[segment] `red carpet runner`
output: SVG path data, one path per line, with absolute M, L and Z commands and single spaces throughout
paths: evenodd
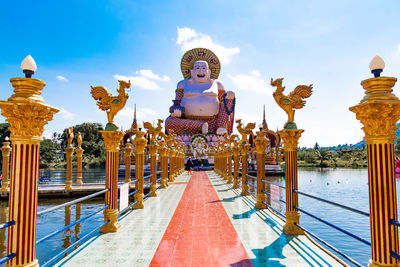
M 253 266 L 224 208 L 217 195 L 217 194 L 205 172 L 194 172 L 188 184 L 151 262 L 150 266 L 216 266 Z

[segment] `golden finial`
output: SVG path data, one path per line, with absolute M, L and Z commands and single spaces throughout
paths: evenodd
M 91 91 L 92 96 L 97 102 L 98 107 L 102 110 L 107 112 L 107 116 L 108 122 L 105 129 L 107 131 L 113 131 L 118 130 L 118 126 L 114 124 L 114 118 L 117 113 L 124 107 L 129 96 L 125 91 L 125 89 L 130 88 L 131 84 L 130 81 L 126 82 L 121 80 L 118 81 L 120 86 L 117 90 L 119 96 L 112 96 L 104 87 L 100 86 L 95 87 L 91 86 L 92 90 Z
M 273 96 L 277 104 L 287 113 L 288 117 L 288 121 L 284 124 L 284 129 L 298 129 L 294 121 L 294 117 L 295 109 L 299 109 L 303 108 L 306 102 L 302 99 L 312 96 L 312 90 L 313 86 L 311 83 L 309 86 L 303 85 L 299 85 L 288 95 L 284 95 L 283 92 L 286 89 L 282 85 L 283 78 L 279 78 L 275 80 L 271 79 L 271 85 L 277 88 L 273 94 Z

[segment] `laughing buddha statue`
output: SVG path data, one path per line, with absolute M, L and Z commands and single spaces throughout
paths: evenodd
M 212 51 L 202 48 L 195 48 L 185 53 L 181 61 L 181 67 L 182 73 L 185 79 L 179 82 L 177 86 L 175 100 L 173 100 L 174 105 L 170 107 L 169 112 L 172 114 L 165 120 L 165 127 L 167 132 L 171 130 L 177 134 L 195 134 L 199 133 L 208 134 L 206 133 L 214 134 L 218 132 L 231 134 L 234 120 L 235 96 L 234 92 L 230 91 L 226 92 L 222 83 L 218 78 L 220 70 L 220 63 L 217 57 Z

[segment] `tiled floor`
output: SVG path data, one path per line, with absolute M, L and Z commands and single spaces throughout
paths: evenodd
M 91 239 L 60 262 L 56 266 L 136 266 L 134 267 L 148 266 L 153 257 L 156 250 L 177 206 L 186 187 L 189 177 L 186 173 L 175 179 L 175 183 L 170 185 L 167 189 L 163 189 L 158 192 L 159 196 L 146 199 L 144 202 L 145 208 L 140 210 L 135 210 L 127 215 L 124 215 L 121 221 L 121 229 L 116 233 L 109 233 L 96 236 Z
M 150 266 L 245 266 L 253 266 L 230 220 L 225 211 L 215 190 L 211 184 L 205 172 L 195 172 L 190 181 L 155 254 Z
M 186 175 L 182 175 L 166 189 L 159 192 L 159 196 L 145 201 L 145 209 L 133 211 L 121 220 L 121 229 L 116 233 L 110 233 L 96 236 L 90 240 L 58 264 L 58 266 L 175 266 L 318 266 L 342 266 L 305 237 L 288 237 L 282 233 L 282 221 L 274 215 L 265 210 L 259 211 L 254 210 L 254 198 L 240 196 L 240 192 L 220 178 L 213 172 L 196 172 L 191 179 Z

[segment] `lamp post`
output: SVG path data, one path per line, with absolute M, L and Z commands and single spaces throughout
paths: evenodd
M 30 55 L 24 59 L 21 66 L 27 78 L 13 78 L 9 80 L 14 88 L 14 94 L 6 101 L 0 101 L 0 106 L 2 114 L 10 124 L 10 139 L 12 143 L 12 152 L 9 203 L 9 221 L 14 221 L 17 223 L 8 229 L 7 255 L 14 253 L 17 255 L 7 262 L 7 266 L 39 266 L 36 256 L 36 219 L 38 195 L 37 190 L 38 184 L 40 143 L 42 140 L 42 134 L 44 130 L 44 125 L 53 119 L 53 115 L 58 112 L 58 109 L 52 107 L 45 103 L 41 95 L 41 91 L 45 85 L 43 81 L 31 78 L 32 74 L 36 71 L 36 64 Z
M 366 79 L 361 82 L 362 87 L 366 90 L 364 98 L 356 105 L 349 109 L 356 114 L 356 118 L 364 125 L 363 130 L 365 134 L 364 140 L 366 141 L 367 149 L 368 171 L 368 181 L 370 204 L 371 253 L 372 257 L 369 262 L 368 266 L 400 266 L 400 261 L 391 256 L 391 251 L 399 255 L 399 241 L 398 226 L 391 224 L 392 220 L 397 221 L 398 217 L 397 210 L 394 153 L 394 146 L 396 123 L 400 118 L 400 101 L 392 92 L 397 79 L 393 77 L 379 77 L 385 66 L 384 62 L 379 56 L 375 56 L 371 62 L 370 67 L 371 72 L 374 74 L 374 78 Z
M 238 175 L 239 169 L 239 144 L 236 140 L 233 144 L 233 159 L 234 163 L 233 176 L 233 188 L 239 188 L 239 173 Z

